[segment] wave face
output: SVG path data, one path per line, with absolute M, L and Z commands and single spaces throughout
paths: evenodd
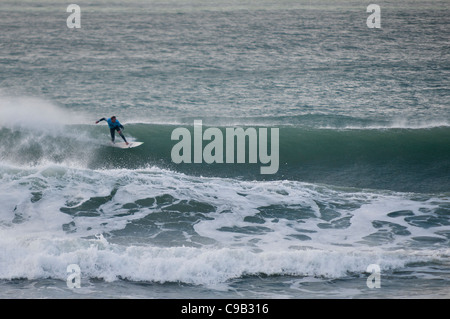
M 0 157 L 5 163 L 25 165 L 41 165 L 47 163 L 55 163 L 91 169 L 135 169 L 156 166 L 188 174 L 261 180 L 291 180 L 351 187 L 421 192 L 447 192 L 450 188 L 450 177 L 447 173 L 450 168 L 450 126 L 442 126 L 427 128 L 374 128 L 335 129 L 323 128 L 279 127 L 279 168 L 275 174 L 261 174 L 261 168 L 270 165 L 261 163 L 259 156 L 256 163 L 249 163 L 249 140 L 246 138 L 245 155 L 245 163 L 226 163 L 226 127 L 219 127 L 223 136 L 223 163 L 194 163 L 194 136 L 193 123 L 189 125 L 145 124 L 127 124 L 124 132 L 128 139 L 145 142 L 139 148 L 128 150 L 119 150 L 109 146 L 109 131 L 106 125 L 62 125 L 56 126 L 39 123 L 38 127 L 27 126 L 21 129 L 0 127 Z M 184 127 L 191 132 L 191 163 L 175 164 L 171 156 L 171 151 L 180 140 L 171 140 L 171 134 L 177 127 Z M 204 150 L 210 141 L 205 139 L 200 150 Z M 269 132 L 273 127 L 251 126 L 257 130 L 265 127 Z M 246 130 L 250 126 L 234 126 L 233 128 L 241 127 Z M 268 149 L 270 154 L 271 146 L 269 136 Z M 204 125 L 203 132 L 210 127 Z

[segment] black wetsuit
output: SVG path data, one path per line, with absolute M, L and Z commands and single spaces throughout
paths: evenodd
M 124 135 L 122 134 L 121 129 L 124 129 L 123 125 L 116 119 L 117 120 L 113 123 L 111 119 L 112 118 L 107 119 L 105 118 L 101 118 L 98 122 L 102 121 L 106 121 L 108 124 L 110 129 L 111 139 L 113 143 L 115 140 L 115 131 L 118 131 L 120 136 L 122 137 L 125 142 L 127 142 L 127 141 Z

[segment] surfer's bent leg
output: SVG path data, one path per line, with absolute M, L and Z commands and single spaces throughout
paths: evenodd
M 114 144 L 115 138 L 115 129 L 110 129 L 111 139 L 111 140 Z
M 118 134 L 122 137 L 125 142 L 128 143 L 125 137 L 121 131 L 119 130 L 118 129 Z

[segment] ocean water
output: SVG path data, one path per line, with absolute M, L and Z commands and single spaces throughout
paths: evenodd
M 69 29 L 66 24 L 68 0 L 15 1 L 0 1 L 0 298 L 252 298 L 277 299 L 314 298 L 450 298 L 450 7 L 448 1 L 381 1 L 381 29 L 369 29 L 366 24 L 368 3 L 361 1 L 234 1 L 178 0 L 168 1 L 79 1 L 82 28 Z M 279 128 L 279 166 L 276 174 L 260 174 L 261 163 L 174 163 L 170 154 L 177 141 L 171 139 L 172 131 L 182 127 L 194 132 L 194 120 L 202 120 L 204 130 L 217 127 L 225 135 L 227 128 Z M 101 117 L 117 116 L 129 141 L 144 141 L 141 147 L 125 150 L 110 147 L 107 124 L 93 124 Z M 78 264 L 80 288 L 69 288 L 67 267 Z M 379 267 L 378 278 L 367 267 L 374 264 Z M 369 279 L 381 285 L 370 289 Z

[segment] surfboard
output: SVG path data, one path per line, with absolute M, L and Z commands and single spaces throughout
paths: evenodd
M 132 148 L 137 147 L 143 144 L 143 142 L 129 142 L 128 146 L 127 144 L 126 146 L 125 142 L 120 142 L 112 144 L 111 145 L 111 146 L 124 149 L 128 148 Z

